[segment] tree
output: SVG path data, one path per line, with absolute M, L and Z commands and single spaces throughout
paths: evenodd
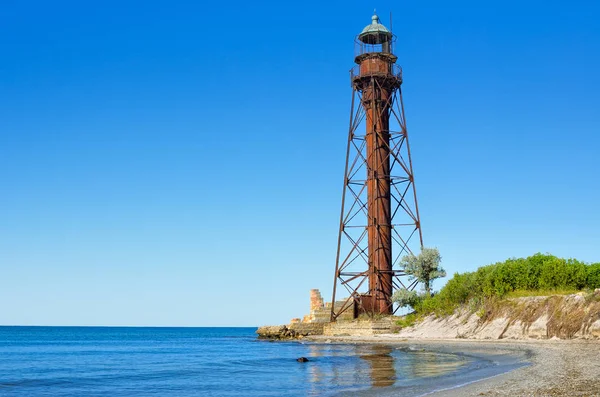
M 445 270 L 440 266 L 441 258 L 438 248 L 422 248 L 421 253 L 417 256 L 412 254 L 404 256 L 400 261 L 400 265 L 403 269 L 412 279 L 416 279 L 420 282 L 423 283 L 427 296 L 431 296 L 431 284 L 433 280 L 446 276 Z
M 419 296 L 418 296 L 416 291 L 412 291 L 405 289 L 398 289 L 393 295 L 392 300 L 396 303 L 402 308 L 410 306 L 414 309 L 416 304 L 419 300 Z

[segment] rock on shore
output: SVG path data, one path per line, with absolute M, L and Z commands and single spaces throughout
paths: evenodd
M 325 323 L 293 323 L 288 325 L 270 326 L 260 326 L 256 332 L 261 339 L 273 339 L 277 340 L 294 339 L 299 339 L 307 336 L 322 335 Z

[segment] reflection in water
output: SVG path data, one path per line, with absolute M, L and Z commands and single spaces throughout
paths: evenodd
M 459 370 L 472 360 L 467 357 L 453 354 L 382 345 L 309 344 L 306 344 L 306 355 L 310 361 L 300 367 L 306 372 L 306 381 L 310 384 L 309 395 L 321 395 L 324 388 L 337 388 L 349 390 L 359 390 L 365 387 L 379 388 L 400 385 L 421 384 L 424 378 L 435 379 Z
M 444 375 L 457 370 L 468 362 L 465 358 L 451 354 L 425 351 L 414 351 L 406 356 L 403 370 L 410 375 L 411 378 L 424 378 Z
M 309 371 L 311 384 L 317 384 L 322 381 L 323 375 L 321 366 L 311 365 L 309 367 Z M 322 352 L 322 348 L 316 345 L 308 345 L 310 351 L 309 356 L 312 358 L 317 358 L 323 356 Z
M 366 369 L 366 363 L 357 357 L 364 352 L 357 351 L 356 346 L 339 344 L 308 344 L 308 349 L 309 365 L 305 366 L 310 384 L 309 395 L 322 395 L 323 384 L 332 385 L 342 388 L 352 388 L 370 384 L 369 373 Z
M 370 346 L 372 353 L 362 355 L 359 357 L 369 362 L 370 368 L 370 375 L 373 388 L 374 387 L 384 387 L 393 385 L 396 380 L 396 374 L 394 358 L 391 356 L 392 348 L 388 346 L 375 345 Z

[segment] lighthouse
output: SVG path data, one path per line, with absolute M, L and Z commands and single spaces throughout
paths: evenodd
M 414 289 L 416 282 L 407 283 L 403 269 L 397 267 L 400 257 L 421 249 L 423 243 L 411 155 L 406 126 L 401 88 L 403 81 L 402 68 L 397 64 L 398 58 L 394 53 L 396 38 L 380 21 L 379 17 L 375 14 L 368 25 L 355 37 L 355 65 L 350 72 L 352 91 L 352 105 L 348 138 L 334 281 L 331 317 L 333 322 L 344 311 L 353 310 L 355 317 L 362 313 L 371 314 L 394 314 L 392 295 L 396 289 Z M 336 303 L 336 294 L 341 294 L 340 288 L 344 289 L 345 300 Z

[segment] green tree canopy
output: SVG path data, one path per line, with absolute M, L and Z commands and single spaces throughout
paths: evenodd
M 441 258 L 438 248 L 422 248 L 421 253 L 416 256 L 412 254 L 404 256 L 400 261 L 400 265 L 403 269 L 412 279 L 416 279 L 423 284 L 427 295 L 431 295 L 431 285 L 433 280 L 446 276 L 446 271 L 440 266 Z

